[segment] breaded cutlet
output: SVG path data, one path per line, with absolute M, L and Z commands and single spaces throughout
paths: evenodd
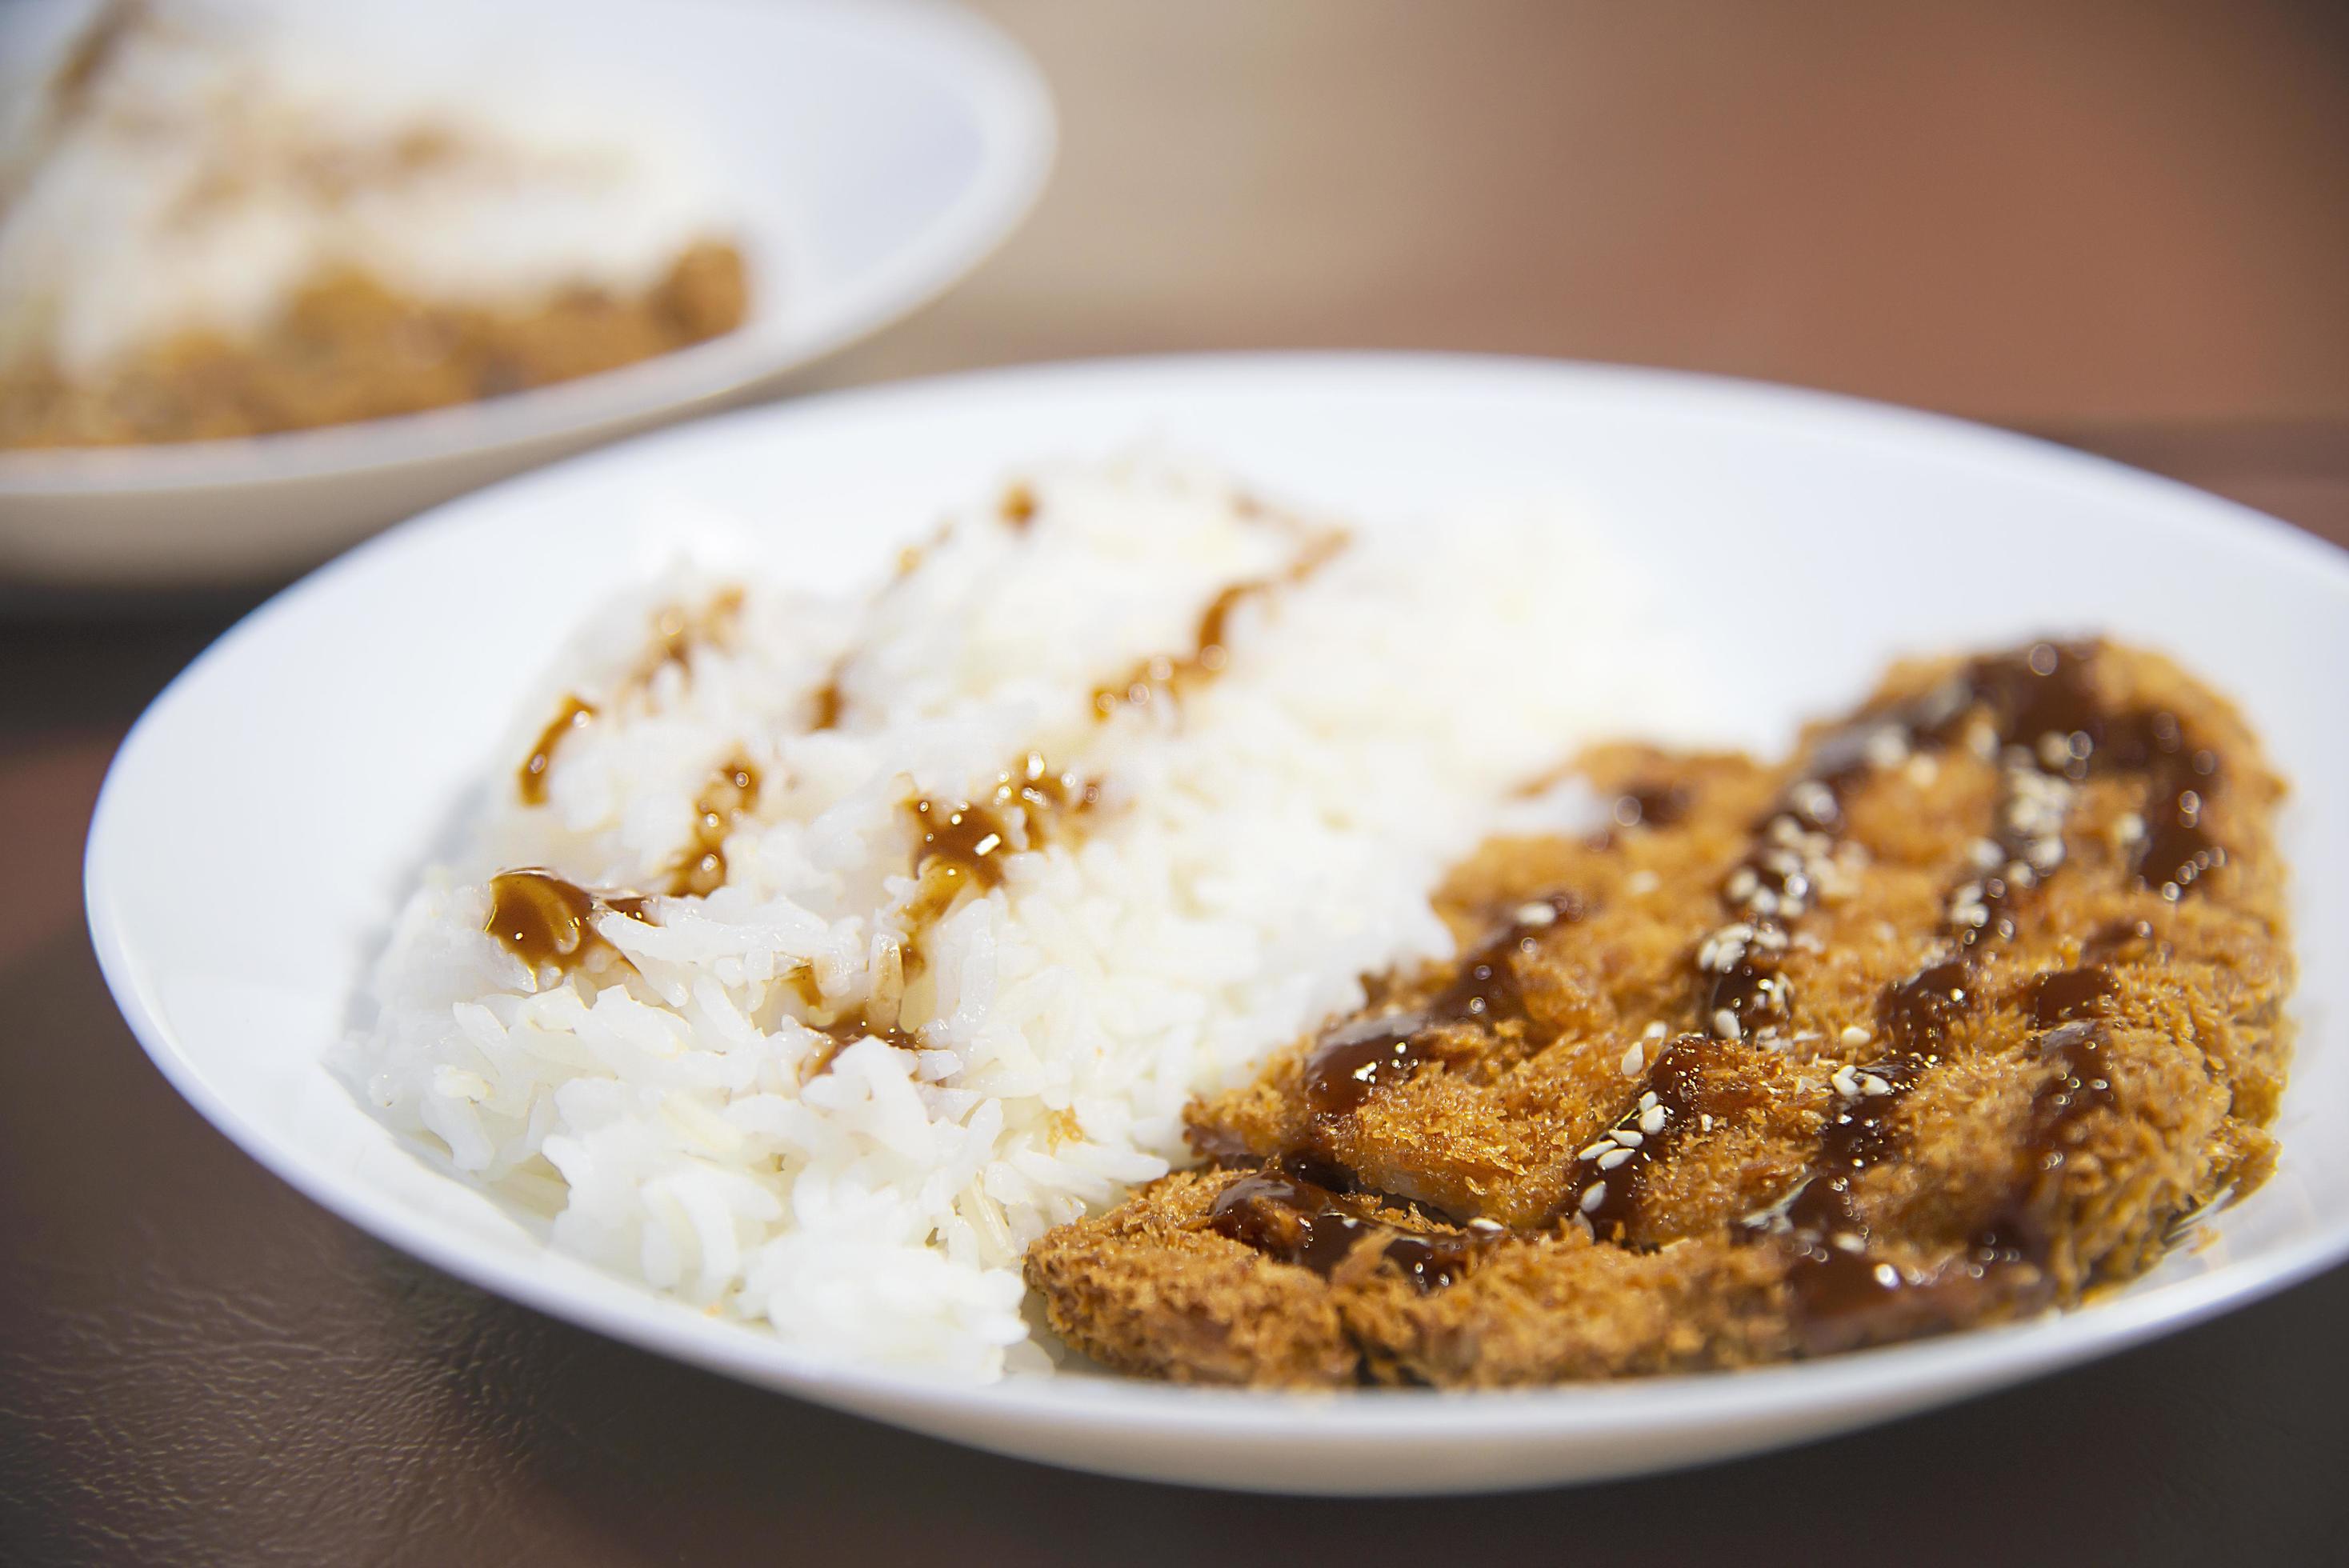
M 1211 1166 L 1168 1175 L 1111 1212 L 1057 1228 L 1030 1248 L 1026 1274 L 1063 1339 L 1113 1368 L 1211 1383 L 1507 1385 L 1758 1364 L 2033 1315 L 2150 1268 L 2189 1218 L 2263 1179 L 2290 1048 L 2282 1008 L 2293 974 L 2271 820 L 2283 789 L 2233 707 L 2161 657 L 2106 644 L 2037 644 L 2004 655 L 1898 665 L 1854 716 L 1810 728 L 1787 763 L 1607 745 L 1578 762 L 1619 823 L 1600 836 L 1500 839 L 1457 869 L 1440 898 L 1462 956 L 1375 985 L 1371 1005 L 1274 1058 L 1255 1083 L 1191 1108 L 1191 1140 Z

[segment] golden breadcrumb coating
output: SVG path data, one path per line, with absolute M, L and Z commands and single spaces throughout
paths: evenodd
M 1605 745 L 1577 764 L 1621 824 L 1599 837 L 1498 840 L 1457 869 L 1441 897 L 1463 957 L 1376 986 L 1370 1007 L 1278 1056 L 1253 1084 L 1192 1108 L 1192 1140 L 1216 1166 L 1169 1175 L 1112 1212 L 1055 1229 L 1030 1249 L 1026 1274 L 1066 1341 L 1114 1368 L 1213 1383 L 1505 1385 L 1749 1365 L 1935 1333 L 2061 1306 L 2152 1266 L 2188 1218 L 2263 1178 L 2290 1047 L 2282 1009 L 2293 975 L 2271 820 L 2283 789 L 2232 707 L 2159 656 L 2105 645 L 2038 645 L 1998 657 L 1899 665 L 1855 717 L 1811 728 L 1788 763 Z

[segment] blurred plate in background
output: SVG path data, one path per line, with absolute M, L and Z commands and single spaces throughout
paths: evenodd
M 533 68 L 656 74 L 690 101 L 723 179 L 739 192 L 751 293 L 750 315 L 739 329 L 702 344 L 574 381 L 413 415 L 243 439 L 127 447 L 0 451 L 0 583 L 133 589 L 216 585 L 290 574 L 401 516 L 617 433 L 769 389 L 791 371 L 911 311 L 966 273 L 1017 224 L 1039 193 L 1053 157 L 1050 98 L 1030 63 L 994 28 L 958 10 L 913 0 L 800 0 L 761 5 L 710 0 L 518 0 L 491 14 L 502 35 L 532 39 Z M 469 38 L 482 18 L 453 0 L 405 6 L 402 22 Z

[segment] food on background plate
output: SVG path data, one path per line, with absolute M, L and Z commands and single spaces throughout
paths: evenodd
M 558 1247 L 819 1352 L 980 1377 L 1048 1363 L 1030 1336 L 1020 1254 L 1052 1226 L 1107 1207 L 1183 1156 L 1185 1103 L 1241 1081 L 1273 1050 L 1364 1002 L 1363 976 L 1444 960 L 1453 940 L 1431 897 L 1446 871 L 1492 830 L 1516 790 L 1581 740 L 1662 725 L 1687 686 L 1626 572 L 1560 518 L 1453 517 L 1440 532 L 1356 532 L 1263 503 L 1215 475 L 1150 462 L 1043 471 L 965 511 L 867 596 L 811 594 L 766 575 L 683 573 L 594 619 L 517 719 L 454 853 L 406 903 L 370 989 L 376 1017 L 350 1045 L 346 1070 L 393 1126 L 516 1209 L 543 1215 Z
M 267 0 L 120 0 L 102 6 L 0 120 L 0 448 L 112 445 L 234 437 L 367 419 L 490 397 L 624 366 L 724 334 L 742 323 L 750 302 L 736 221 L 704 158 L 660 107 L 544 68 L 458 71 L 464 51 L 384 14 Z
M 2271 820 L 2282 789 L 2230 705 L 2158 656 L 2106 644 L 2041 642 L 2001 655 L 1899 666 L 1852 717 L 1812 729 L 1789 763 L 1616 745 L 1591 751 L 1578 771 L 1616 810 L 1603 834 L 1494 840 L 1455 870 L 1439 901 L 1461 944 L 1455 958 L 1392 973 L 1366 1006 L 1278 1057 L 1254 1084 L 1195 1106 L 1189 1133 L 1209 1167 L 1169 1175 L 1111 1213 L 1058 1228 L 1028 1252 L 1027 1274 L 1068 1342 L 1127 1372 L 1206 1383 L 1503 1385 L 1744 1366 L 1885 1343 L 2064 1306 L 2149 1268 L 2196 1216 L 2262 1180 L 2290 1048 L 2282 1006 L 2293 975 Z

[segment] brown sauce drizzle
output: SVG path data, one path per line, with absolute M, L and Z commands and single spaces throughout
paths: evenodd
M 2024 1000 L 2033 1025 L 2042 1030 L 2106 1012 L 2117 992 L 2110 972 L 2099 965 L 2042 975 L 2028 985 Z
M 2066 1134 L 2086 1113 L 2115 1103 L 2116 1096 L 2101 1055 L 2107 1041 L 2101 1025 L 2084 1020 L 2067 1023 L 2049 1032 L 2041 1042 L 2042 1054 L 2053 1058 L 2058 1069 L 2035 1094 L 2031 1119 L 2031 1134 L 2026 1142 L 2026 1165 L 2044 1171 L 2062 1161 Z
M 694 653 L 702 646 L 725 645 L 744 603 L 744 591 L 737 585 L 718 590 L 698 612 L 688 612 L 683 605 L 665 605 L 653 615 L 654 645 L 634 676 L 638 685 L 648 685 L 664 665 L 672 664 L 689 674 Z
M 1870 1231 L 1853 1200 L 1853 1184 L 1858 1174 L 1880 1161 L 1892 1147 L 1891 1114 L 1912 1089 L 1927 1064 L 1903 1054 L 1838 1072 L 1838 1102 L 1822 1130 L 1809 1175 L 1778 1208 L 1744 1222 L 1745 1234 L 1775 1236 L 1790 1250 L 1787 1276 L 1791 1315 L 1806 1349 L 1816 1354 L 1871 1339 L 1885 1315 L 1900 1314 L 1899 1293 L 1917 1283 L 1912 1276 L 1869 1253 Z
M 1000 884 L 1003 862 L 996 855 L 1012 850 L 1009 820 L 985 806 L 971 803 L 947 804 L 920 797 L 908 806 L 921 830 L 921 846 L 916 854 L 916 871 L 925 874 L 934 872 L 960 887 L 960 878 L 986 889 Z
M 2225 861 L 2225 852 L 2201 822 L 2206 793 L 2215 784 L 2216 758 L 2208 750 L 2198 752 L 2182 766 L 2161 773 L 2146 814 L 2148 833 L 2138 853 L 2135 871 L 2139 882 L 2175 901 L 2200 876 Z
M 1580 920 L 1585 909 L 1573 892 L 1562 891 L 1516 905 L 1506 926 L 1469 953 L 1452 983 L 1426 1004 L 1426 1012 L 1435 1021 L 1478 1022 L 1489 1026 L 1507 1019 L 1529 1019 L 1521 981 L 1509 957 L 1514 953 L 1531 955 L 1542 932 Z
M 547 791 L 547 774 L 561 741 L 574 729 L 584 726 L 595 717 L 596 708 L 575 695 L 566 696 L 554 717 L 543 729 L 516 774 L 520 798 L 526 806 L 543 804 Z
M 1815 1353 L 1871 1341 L 1892 1326 L 1930 1324 L 1955 1291 L 1976 1288 L 1995 1271 L 2024 1264 L 2044 1274 L 2054 1178 L 2083 1117 L 2114 1101 L 2099 1022 L 2116 990 L 2097 959 L 2116 946 L 2154 939 L 2142 920 L 2098 935 L 2086 965 L 2032 981 L 2026 1004 L 2054 1071 L 2034 1098 L 2013 1184 L 1961 1257 L 1933 1271 L 1906 1271 L 1876 1254 L 1854 1198 L 1855 1180 L 1892 1149 L 1891 1114 L 1931 1067 L 1980 995 L 1979 944 L 2013 935 L 2012 904 L 2063 860 L 2047 854 L 2048 814 L 2002 805 L 1998 867 L 1953 897 L 1948 953 L 1879 993 L 1877 1020 L 1896 1055 L 1837 1073 L 1838 1105 L 1823 1128 L 1804 1181 L 1742 1231 L 1787 1247 L 1795 1332 Z M 2033 771 L 2075 784 L 2100 772 L 2150 774 L 2148 825 L 2133 872 L 2172 901 L 2225 857 L 2200 820 L 2220 770 L 2216 756 L 2189 744 L 2175 716 L 2160 710 L 2113 713 L 2101 705 L 2089 675 L 2095 645 L 2041 642 L 2013 654 L 1975 660 L 1951 682 L 1851 720 L 1813 744 L 1808 766 L 1755 827 L 1755 843 L 1723 888 L 1733 922 L 1708 938 L 1695 962 L 1713 1032 L 1732 1039 L 1787 1018 L 1791 997 L 1777 969 L 1788 929 L 1817 900 L 1819 860 L 1845 828 L 1844 794 L 1874 769 L 1957 741 L 1969 715 L 1985 709 L 2013 797 L 2036 789 L 2016 776 Z M 1563 1200 L 1543 1226 L 1579 1215 L 1599 1239 L 1629 1243 L 1648 1171 L 1700 1117 L 1712 1038 L 1692 1034 L 1673 1040 L 1652 1060 L 1637 1102 L 1599 1140 L 1577 1154 Z M 1436 1021 L 1522 1016 L 1523 999 L 1502 944 L 1526 934 L 1509 933 L 1471 954 L 1448 990 L 1421 1011 L 1352 1020 L 1328 1033 L 1306 1064 L 1307 1099 L 1318 1116 L 1343 1114 L 1430 1057 L 1421 1035 Z M 1216 1208 L 1217 1232 L 1326 1273 L 1350 1252 L 1360 1219 L 1332 1208 L 1330 1188 L 1299 1182 L 1275 1167 L 1235 1183 Z M 1620 826 L 1671 821 L 1674 805 L 1633 789 L 1616 800 Z
M 1886 1037 L 1899 1049 L 1930 1057 L 1943 1045 L 1952 1026 L 1971 1012 L 1975 992 L 1973 966 L 1961 957 L 1928 965 L 1885 987 L 1878 996 L 1878 1019 Z
M 653 614 L 654 645 L 631 677 L 636 686 L 648 685 L 663 665 L 673 663 L 689 673 L 693 654 L 698 647 L 724 642 L 743 603 L 743 592 L 738 586 L 719 590 L 698 612 L 689 613 L 682 605 L 666 605 Z M 597 716 L 597 707 L 576 694 L 567 695 L 516 772 L 519 795 L 524 805 L 538 806 L 546 799 L 547 776 L 563 738 Z
M 1619 829 L 1639 826 L 1663 828 L 1676 824 L 1684 818 L 1692 802 L 1692 793 L 1683 786 L 1668 782 L 1641 781 L 1633 783 L 1616 798 L 1611 806 L 1611 820 Z
M 1002 497 L 999 510 L 1001 520 L 1016 530 L 1025 530 L 1033 521 L 1038 511 L 1038 502 L 1031 487 L 1025 483 L 1014 483 L 1007 488 Z
M 1690 1035 L 1667 1043 L 1648 1070 L 1637 1099 L 1613 1127 L 1578 1154 L 1569 1173 L 1566 1195 L 1544 1225 L 1580 1215 L 1599 1240 L 1627 1241 L 1636 1218 L 1648 1169 L 1685 1136 L 1710 1104 L 1703 1073 L 1707 1057 L 1718 1047 L 1707 1037 Z
M 825 1042 L 800 1068 L 801 1083 L 826 1072 L 841 1051 L 864 1038 L 873 1037 L 894 1048 L 918 1049 L 919 1040 L 901 1028 L 898 1023 L 876 1024 L 861 1009 L 827 1024 L 802 1021 L 802 1026 Z
M 1930 1272 L 1908 1272 L 1873 1253 L 1852 1195 L 1852 1180 L 1889 1149 L 1888 1119 L 1980 995 L 1978 944 L 2013 934 L 2013 903 L 2062 862 L 2060 810 L 2051 815 L 2032 773 L 2076 784 L 2100 773 L 2149 774 L 2147 830 L 2132 871 L 2140 883 L 2173 900 L 2225 856 L 2201 825 L 2204 799 L 2220 774 L 2216 755 L 2189 745 L 2175 715 L 2160 710 L 2111 712 L 2101 704 L 2090 676 L 2095 646 L 2038 643 L 2016 654 L 1975 660 L 1956 681 L 1833 731 L 1815 746 L 1808 775 L 1833 797 L 1788 798 L 1824 832 L 1840 827 L 1842 792 L 1871 762 L 1953 742 L 1967 714 L 1985 708 L 2009 779 L 1994 843 L 2001 860 L 1952 898 L 1950 954 L 1887 986 L 1878 997 L 1878 1024 L 1902 1055 L 1857 1075 L 1880 1092 L 1849 1098 L 1823 1130 L 1808 1177 L 1780 1207 L 1747 1228 L 1790 1244 L 1789 1284 L 1795 1328 L 1809 1351 L 1837 1349 L 1931 1323 L 1954 1292 L 1979 1288 L 1996 1273 L 2025 1264 L 2040 1275 L 2013 1287 L 2023 1295 L 2053 1296 L 2046 1269 L 2055 1171 L 2081 1119 L 2115 1099 L 2101 1057 L 2106 1037 L 2093 1018 L 2108 1009 L 2116 987 L 2097 959 L 2116 947 L 2153 938 L 2142 920 L 2098 935 L 2085 966 L 2035 978 L 2023 999 L 2054 1070 L 2035 1097 L 2016 1161 L 2017 1178 L 1959 1258 Z
M 1422 1007 L 1406 1012 L 1351 1019 L 1324 1035 L 1306 1062 L 1304 1082 L 1309 1107 L 1319 1116 L 1340 1115 L 1358 1108 L 1372 1088 L 1404 1078 L 1433 1055 L 1428 1031 L 1443 1024 L 1477 1023 L 1491 1027 L 1507 1020 L 1528 1019 L 1522 986 L 1509 955 L 1514 952 L 1530 953 L 1541 931 L 1581 918 L 1583 905 L 1572 893 L 1561 892 L 1518 905 L 1506 926 L 1464 956 L 1452 983 Z
M 1274 1166 L 1233 1181 L 1216 1199 L 1206 1222 L 1208 1229 L 1287 1264 L 1308 1268 L 1327 1278 L 1359 1250 L 1372 1250 L 1423 1294 L 1448 1287 L 1463 1276 L 1482 1241 L 1472 1233 L 1424 1235 L 1349 1211 L 1337 1191 L 1307 1175 Z
M 1092 695 L 1095 719 L 1107 720 L 1125 706 L 1143 707 L 1163 696 L 1171 698 L 1220 672 L 1228 661 L 1227 644 L 1231 614 L 1245 602 L 1267 598 L 1284 588 L 1302 585 L 1342 550 L 1348 541 L 1342 533 L 1315 536 L 1279 574 L 1232 583 L 1217 593 L 1197 623 L 1191 651 L 1181 655 L 1157 655 L 1139 661 L 1123 679 L 1099 686 Z
M 997 786 L 984 801 L 942 802 L 922 796 L 905 804 L 922 837 L 915 857 L 915 874 L 934 884 L 924 903 L 941 913 L 967 886 L 991 889 L 1002 882 L 1005 857 L 1019 851 L 1041 848 L 1057 826 L 1097 804 L 1100 786 L 1071 774 L 1052 772 L 1040 753 L 1030 753 L 1018 771 L 1000 773 Z
M 2054 1282 L 2046 1272 L 2052 1250 L 2052 1212 L 2060 1198 L 2060 1172 L 2072 1149 L 2075 1130 L 2091 1111 L 2114 1104 L 2116 1099 L 2102 1054 L 2106 1042 L 2102 1023 L 2084 1020 L 2064 1024 L 2044 1036 L 2039 1047 L 2055 1068 L 2035 1093 L 2027 1118 L 2025 1134 L 2016 1152 L 2013 1181 L 1971 1238 L 1967 1251 L 1954 1267 L 1961 1277 L 1976 1280 L 2026 1265 L 2040 1274 L 2024 1296 L 2025 1304 L 2043 1304 L 2054 1296 Z
M 595 930 L 594 920 L 607 911 L 648 923 L 649 900 L 640 893 L 589 891 L 542 869 L 525 868 L 500 872 L 491 880 L 492 909 L 482 928 L 534 972 L 550 965 L 567 975 L 600 951 L 625 964 L 626 960 Z
M 1898 754 L 1953 742 L 1965 715 L 1985 708 L 2009 779 L 1993 839 L 2000 860 L 1951 899 L 1951 953 L 1887 985 L 1878 998 L 1878 1026 L 1901 1055 L 1898 1075 L 1880 1066 L 1872 1071 L 1891 1090 L 1848 1105 L 1824 1130 L 1806 1180 L 1762 1229 L 1789 1240 L 1793 1316 L 1797 1334 L 1813 1352 L 1868 1342 L 1896 1324 L 1930 1320 L 1946 1292 L 1980 1284 L 1994 1269 L 2023 1263 L 2044 1267 L 2045 1226 L 2022 1222 L 2043 1207 L 2049 1158 L 2060 1164 L 2058 1141 L 2076 1119 L 2111 1098 L 2092 1057 L 2102 1040 L 2093 1026 L 2067 1021 L 2103 1006 L 2114 993 L 2110 975 L 2092 966 L 2033 981 L 2026 1000 L 2035 1026 L 2059 1026 L 2043 1042 L 2061 1069 L 2034 1104 L 2015 1191 L 1981 1229 L 1965 1256 L 1939 1271 L 1913 1274 L 1873 1254 L 1852 1198 L 1851 1178 L 1886 1150 L 1885 1117 L 1930 1065 L 1981 995 L 1978 945 L 1989 937 L 2013 937 L 2012 903 L 2062 861 L 2060 814 L 2044 810 L 2033 774 L 2079 783 L 2094 770 L 2157 770 L 2157 794 L 2167 782 L 2157 759 L 2184 749 L 2178 720 L 2168 713 L 2109 713 L 2098 699 L 2090 675 L 2095 647 L 2041 642 L 2016 654 L 1974 660 L 1956 680 L 1878 716 L 1865 716 L 1826 738 L 1814 751 L 1813 775 L 1832 774 L 1835 789 L 1862 775 L 1871 745 Z M 1898 744 L 1881 740 L 1889 717 Z
M 1091 809 L 1099 799 L 1099 787 L 1072 774 L 1051 772 L 1040 754 L 1030 753 L 1017 772 L 1005 771 L 986 801 L 947 804 L 920 796 L 907 800 L 904 808 L 921 834 L 914 857 L 914 872 L 923 886 L 905 912 L 909 923 L 903 955 L 909 974 L 920 966 L 925 931 L 969 888 L 990 889 L 1003 882 L 1005 858 L 1018 848 L 1040 849 L 1061 823 Z M 896 1019 L 880 1023 L 863 1008 L 828 1024 L 801 1019 L 804 1026 L 826 1039 L 827 1046 L 802 1068 L 802 1081 L 825 1071 L 840 1050 L 869 1036 L 897 1048 L 916 1048 L 919 1040 Z M 812 1010 L 818 1001 L 803 985 L 801 997 Z M 1023 836 L 1021 847 L 1011 841 L 1015 823 Z
M 829 731 L 837 727 L 842 720 L 844 701 L 837 670 L 816 691 L 812 700 L 811 730 L 814 732 Z
M 761 779 L 755 766 L 739 757 L 718 767 L 695 802 L 694 838 L 671 871 L 669 892 L 674 895 L 707 895 L 724 884 L 729 872 L 722 845 L 740 818 L 755 807 Z
M 2082 955 L 2085 964 L 2102 965 L 2109 962 L 2126 950 L 2142 950 L 2143 955 L 2156 962 L 2168 962 L 2171 950 L 2150 921 L 2141 919 L 2109 923 L 2094 933 L 2085 944 Z
M 1309 1108 L 1318 1116 L 1340 1116 L 1359 1107 L 1372 1089 L 1409 1076 L 1429 1056 L 1422 1037 L 1433 1020 L 1425 1013 L 1413 1012 L 1351 1020 L 1323 1036 L 1307 1060 L 1303 1081 Z

